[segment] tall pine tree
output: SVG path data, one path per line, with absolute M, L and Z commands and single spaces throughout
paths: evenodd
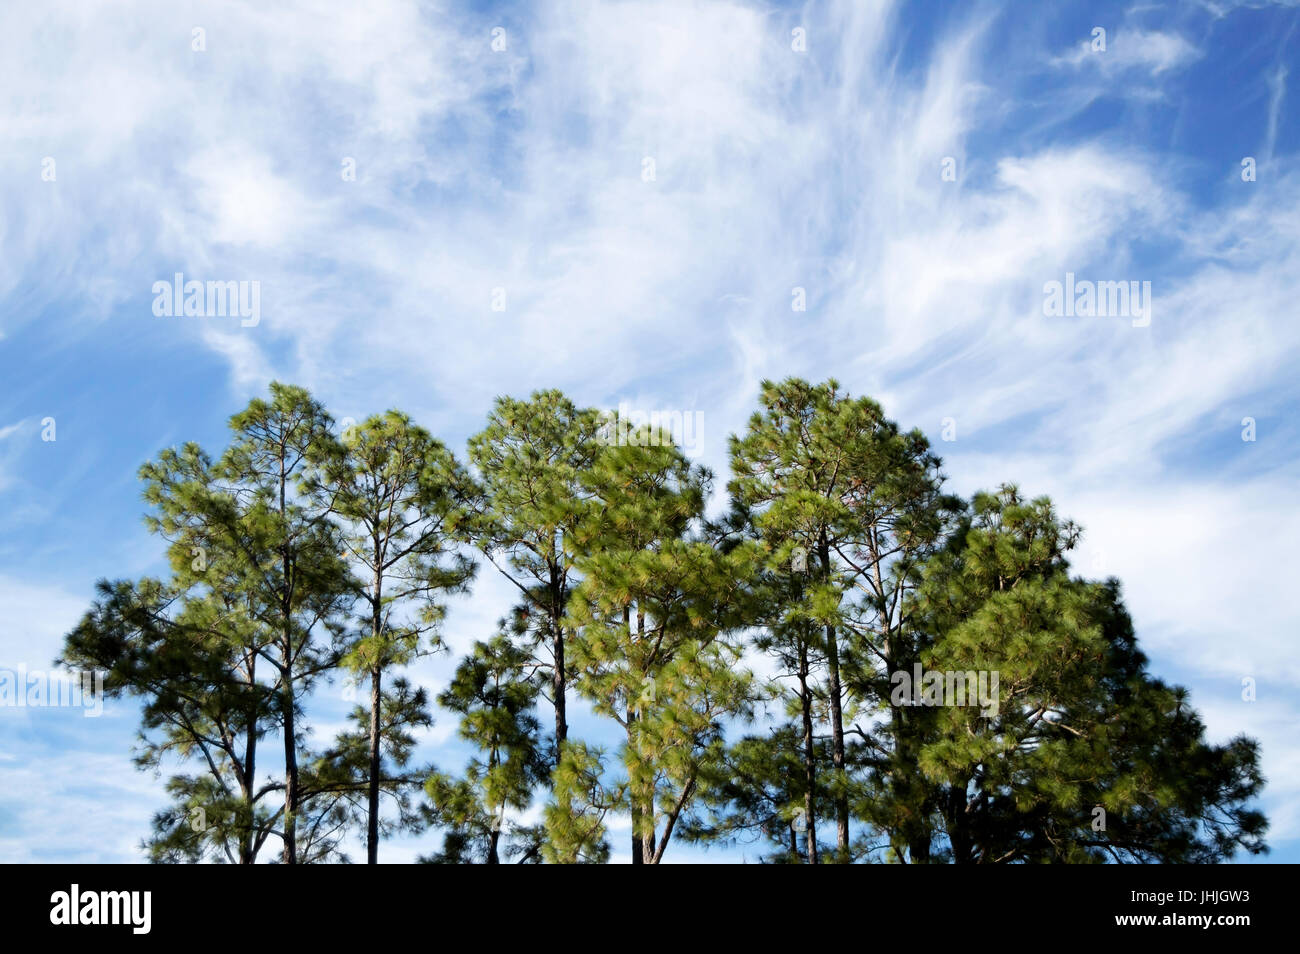
M 468 476 L 445 446 L 398 411 L 370 417 L 344 434 L 345 450 L 312 488 L 317 499 L 331 507 L 341 520 L 344 548 L 355 572 L 360 595 L 357 633 L 343 664 L 369 682 L 367 861 L 377 864 L 380 816 L 383 681 L 385 673 L 439 647 L 438 626 L 445 614 L 444 596 L 466 591 L 476 566 L 458 548 L 473 490 Z
M 626 797 L 633 824 L 633 863 L 660 863 L 678 823 L 691 806 L 702 782 L 721 760 L 725 722 L 747 716 L 754 694 L 749 673 L 740 666 L 741 647 L 727 637 L 738 624 L 747 601 L 757 553 L 749 545 L 725 552 L 690 534 L 701 521 L 710 475 L 693 467 L 665 432 L 642 427 L 607 448 L 583 476 L 590 499 L 580 531 L 584 555 L 577 562 L 583 577 L 571 602 L 571 626 L 578 633 L 573 654 L 577 687 L 599 713 L 614 718 L 627 738 L 621 752 L 627 774 Z
M 873 701 L 845 683 L 855 668 L 872 667 L 874 657 L 887 660 L 892 652 L 891 639 L 915 563 L 941 535 L 946 502 L 939 492 L 938 464 L 919 432 L 903 434 L 872 399 L 845 395 L 834 380 L 817 385 L 796 379 L 761 384 L 760 411 L 751 418 L 746 434 L 731 438 L 732 495 L 737 505 L 752 516 L 754 531 L 775 563 L 805 567 L 806 578 L 788 598 L 783 623 L 801 633 L 811 624 L 820 631 L 816 654 L 825 659 L 825 688 L 832 764 L 827 786 L 836 815 L 836 861 L 851 861 L 851 772 L 845 718 Z
M 581 479 L 600 451 L 601 418 L 595 410 L 579 408 L 557 390 L 535 392 L 527 402 L 503 396 L 496 401 L 485 429 L 470 439 L 468 450 L 482 489 L 472 525 L 476 541 L 493 564 L 518 590 L 530 618 L 536 621 L 532 632 L 539 646 L 538 662 L 550 669 L 550 700 L 554 708 L 555 741 L 558 751 L 568 739 L 567 699 L 568 681 L 566 607 L 575 579 L 574 566 L 578 554 L 574 534 L 587 494 Z
M 975 497 L 967 520 L 946 549 L 929 560 L 913 612 L 919 662 L 932 673 L 998 677 L 992 705 L 966 699 L 938 686 L 908 726 L 916 761 L 894 766 L 918 779 L 900 801 L 894 788 L 876 806 L 878 825 L 890 833 L 895 856 L 909 860 L 951 860 L 959 863 L 1119 861 L 1201 863 L 1225 860 L 1238 850 L 1261 853 L 1266 822 L 1249 804 L 1262 788 L 1257 745 L 1244 737 L 1211 746 L 1185 692 L 1150 676 L 1115 581 L 1091 582 L 1070 576 L 1067 555 L 1078 539 L 1078 527 L 1057 517 L 1048 499 L 1025 500 L 1012 485 Z M 898 824 L 902 818 L 924 820 L 924 826 Z

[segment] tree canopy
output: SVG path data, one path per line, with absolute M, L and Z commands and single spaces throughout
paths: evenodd
M 399 410 L 380 412 L 344 432 L 305 389 L 278 383 L 230 419 L 230 444 L 215 456 L 193 443 L 166 449 L 140 470 L 148 524 L 168 562 L 162 578 L 100 580 L 94 602 L 65 639 L 61 665 L 105 671 L 105 692 L 139 701 L 138 766 L 170 773 L 144 849 L 153 862 L 344 861 L 358 844 L 373 864 L 385 835 L 433 832 L 442 846 L 420 859 L 432 863 L 601 863 L 611 859 L 610 831 L 627 830 L 633 863 L 658 864 L 681 842 L 707 846 L 757 845 L 769 863 L 1219 862 L 1266 851 L 1259 744 L 1245 736 L 1212 745 L 1186 690 L 1151 674 L 1116 579 L 1086 580 L 1069 564 L 1082 529 L 1010 482 L 966 500 L 947 492 L 940 461 L 921 432 L 900 429 L 872 399 L 849 395 L 837 382 L 763 381 L 755 414 L 729 442 L 729 479 L 720 483 L 658 426 L 609 429 L 606 416 L 553 390 L 498 399 L 463 460 Z M 478 567 L 508 582 L 515 602 L 493 631 L 452 639 L 453 598 L 470 594 Z M 446 684 L 420 684 L 415 662 L 462 648 Z M 450 718 L 467 757 L 448 758 L 429 743 L 435 721 Z M 348 712 L 330 711 L 327 687 L 362 684 L 367 692 Z

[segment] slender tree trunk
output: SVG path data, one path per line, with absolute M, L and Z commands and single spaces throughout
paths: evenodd
M 551 624 L 553 629 L 553 655 L 554 659 L 553 690 L 555 717 L 556 753 L 558 758 L 567 737 L 565 651 L 562 621 L 563 615 L 563 602 L 557 568 L 552 564 L 550 571 Z
M 241 799 L 237 828 L 239 834 L 238 863 L 244 865 L 252 863 L 252 838 L 251 815 L 246 819 L 244 810 L 251 805 L 253 792 L 251 777 L 245 768 L 244 772 L 240 773 L 239 780 Z
M 642 841 L 641 852 L 644 863 L 649 864 L 657 863 L 656 858 L 655 779 L 653 766 L 647 765 L 639 749 L 636 754 L 637 762 L 643 775 L 640 781 L 640 794 L 639 817 L 642 833 Z M 645 635 L 645 614 L 642 607 L 638 604 L 637 615 L 637 643 L 643 654 Z M 645 667 L 651 663 L 643 657 L 642 670 L 642 699 L 645 691 Z M 638 699 L 638 708 L 642 703 Z
M 641 798 L 640 785 L 635 779 L 628 779 L 628 809 L 632 818 L 632 864 L 645 864 L 647 856 L 642 850 L 641 831 L 642 820 L 641 815 Z M 632 754 L 633 764 L 637 764 L 637 739 L 636 735 L 637 713 L 632 703 L 628 701 L 628 749 Z
M 919 864 L 929 863 L 931 858 L 931 833 L 927 813 L 929 807 L 924 785 L 915 774 L 916 754 L 911 735 L 907 711 L 897 706 L 890 706 L 890 729 L 894 742 L 894 784 L 905 803 L 916 805 L 919 811 L 901 825 L 901 840 L 905 843 L 909 862 Z M 914 658 L 903 658 L 901 667 L 896 660 L 901 648 L 894 641 L 892 613 L 888 611 L 888 606 L 881 569 L 881 559 L 875 528 L 869 531 L 869 548 L 875 592 L 885 610 L 880 623 L 881 654 L 887 673 L 897 669 L 907 671 Z M 902 652 L 909 652 L 904 642 Z
M 631 843 L 631 863 L 636 865 L 645 863 L 641 833 L 642 820 L 640 794 L 634 790 L 630 792 L 629 804 L 632 826 Z M 627 732 L 629 748 L 635 753 L 635 724 L 637 716 L 633 705 L 629 702 L 627 710 Z
M 640 775 L 639 779 L 632 783 L 632 799 L 639 803 L 637 811 L 640 829 L 642 863 L 647 864 L 657 864 L 655 793 L 655 778 L 654 767 L 646 763 L 639 751 L 635 756 Z
M 381 671 L 378 667 L 371 671 L 372 680 L 370 698 L 369 757 L 368 814 L 367 849 L 367 864 L 377 864 L 377 858 L 379 835 L 379 800 L 381 784 L 380 735 Z
M 655 849 L 654 812 L 652 797 L 648 800 L 645 782 L 642 776 L 646 768 L 640 761 L 640 756 L 634 748 L 633 756 L 636 773 L 629 781 L 629 798 L 633 829 L 632 834 L 632 864 L 651 864 Z M 629 727 L 629 746 L 635 746 L 634 729 Z
M 557 748 L 557 753 L 567 739 L 566 690 L 564 671 L 565 667 L 565 649 L 562 629 L 557 620 L 553 646 L 553 653 L 555 661 L 555 670 L 553 678 L 553 686 L 555 713 L 555 729 Z
M 281 602 L 283 637 L 281 677 L 284 683 L 283 693 L 285 710 L 283 714 L 285 761 L 285 793 L 283 863 L 297 864 L 296 837 L 296 813 L 298 798 L 298 773 L 295 732 L 294 660 L 291 622 L 292 606 L 292 590 L 291 569 L 287 542 L 280 546 L 284 591 Z M 285 517 L 287 478 L 283 444 L 279 464 L 279 511 L 281 518 Z
M 296 813 L 298 797 L 298 769 L 296 756 L 294 707 L 295 703 L 292 678 L 286 670 L 285 677 L 284 702 L 285 710 L 283 719 L 284 723 L 285 776 L 284 842 L 282 859 L 285 864 L 297 864 L 296 837 Z M 286 646 L 286 660 L 291 658 L 290 651 Z
M 382 679 L 382 657 L 377 657 L 373 663 L 370 701 L 367 842 L 367 864 L 377 864 L 379 832 L 379 801 L 381 785 L 381 768 L 380 751 L 381 745 L 380 714 Z M 371 605 L 371 627 L 374 644 L 378 648 L 383 629 L 383 560 L 384 554 L 378 529 L 372 535 L 374 571 L 373 589 Z
M 245 770 L 241 785 L 242 800 L 241 811 L 245 816 L 240 818 L 240 864 L 253 864 L 255 856 L 254 846 L 255 842 L 253 803 L 254 788 L 256 776 L 253 760 L 254 754 L 251 740 L 247 743 Z
M 632 851 L 631 862 L 634 865 L 639 865 L 644 863 L 642 847 L 642 842 L 636 830 L 637 820 L 639 817 L 639 812 L 634 805 L 632 809 L 633 817 Z
M 967 792 L 970 787 L 971 778 L 962 778 L 960 786 L 952 785 L 947 793 L 946 814 L 954 864 L 967 864 L 974 863 L 974 848 L 971 835 L 970 812 L 969 798 Z
M 632 826 L 631 841 L 631 864 L 636 865 L 644 864 L 643 845 L 640 834 L 641 828 L 640 801 L 635 792 L 631 792 L 629 800 L 629 806 Z M 633 700 L 629 698 L 626 709 L 627 739 L 629 749 L 635 753 L 635 725 L 637 718 L 637 711 Z M 624 625 L 630 629 L 630 605 L 624 606 L 623 617 Z
M 804 810 L 806 829 L 805 834 L 808 864 L 818 864 L 815 809 L 816 768 L 810 693 L 808 683 L 809 669 L 807 644 L 801 641 L 799 651 L 799 681 L 803 736 L 805 775 L 805 801 Z
M 499 855 L 499 846 L 501 827 L 504 823 L 504 817 L 505 803 L 493 807 L 493 812 L 489 830 L 489 842 L 486 863 L 490 865 L 496 865 L 500 864 Z M 488 775 L 491 776 L 496 770 L 500 763 L 498 747 L 494 743 L 489 752 Z M 498 679 L 497 684 L 498 690 L 500 684 Z
M 244 770 L 244 807 L 247 812 L 246 826 L 241 841 L 241 864 L 253 864 L 255 859 L 255 844 L 253 795 L 256 783 L 256 753 L 257 737 L 256 728 L 258 724 L 257 711 L 248 713 L 247 718 Z M 250 654 L 248 665 L 248 682 L 250 686 L 255 685 L 255 676 L 256 654 Z
M 845 783 L 845 755 L 840 674 L 836 627 L 828 623 L 826 630 L 827 659 L 829 676 L 828 685 L 832 726 L 832 759 L 835 773 L 837 792 L 834 800 L 837 819 L 837 859 L 842 863 L 849 861 L 849 818 L 847 794 L 842 790 Z M 819 546 L 824 582 L 830 582 L 831 568 L 828 538 L 824 529 L 820 535 Z

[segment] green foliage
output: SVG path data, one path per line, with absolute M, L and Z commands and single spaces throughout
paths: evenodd
M 633 819 L 634 859 L 653 864 L 661 860 L 678 820 L 690 806 L 702 777 L 721 749 L 724 720 L 746 717 L 754 697 L 751 675 L 740 665 L 742 650 L 724 637 L 741 621 L 758 549 L 746 545 L 724 552 L 704 540 L 689 539 L 690 527 L 701 519 L 710 475 L 693 467 L 666 435 L 643 430 L 604 451 L 583 478 L 590 497 L 579 531 L 586 550 L 576 563 L 584 578 L 571 599 L 568 626 L 577 633 L 572 658 L 578 690 L 591 701 L 596 712 L 616 720 L 627 737 L 620 754 L 627 774 L 626 794 Z M 656 839 L 657 819 L 663 819 L 662 834 Z
M 466 591 L 475 571 L 474 563 L 456 548 L 463 536 L 474 491 L 471 480 L 446 447 L 397 411 L 371 417 L 344 434 L 345 453 L 312 489 L 339 516 L 344 531 L 343 542 L 362 594 L 360 631 L 342 662 L 362 675 L 409 663 L 420 650 L 421 636 L 431 636 L 430 650 L 439 647 L 436 628 L 445 615 L 444 596 Z
M 836 383 L 763 382 L 759 410 L 731 444 L 730 509 L 706 521 L 713 480 L 662 433 L 642 429 L 611 442 L 600 415 L 551 390 L 497 401 L 484 430 L 469 440 L 469 472 L 444 445 L 396 410 L 373 416 L 336 440 L 328 413 L 302 389 L 279 384 L 231 419 L 231 443 L 215 461 L 194 443 L 167 449 L 141 469 L 150 529 L 164 540 L 170 571 L 163 580 L 100 581 L 92 607 L 66 638 L 61 664 L 106 671 L 105 691 L 140 701 L 139 767 L 171 773 L 145 849 L 152 861 L 253 863 L 270 840 L 288 863 L 347 860 L 343 846 L 364 828 L 369 861 L 382 834 L 436 827 L 443 843 L 425 862 L 607 862 L 611 812 L 631 818 L 633 861 L 658 864 L 674 839 L 761 847 L 770 862 L 1214 862 L 1265 851 L 1258 744 L 1244 736 L 1213 746 L 1185 691 L 1150 675 L 1116 582 L 1072 577 L 1068 557 L 1082 531 L 1011 485 L 964 502 L 944 493 L 940 464 L 920 432 L 903 432 L 871 399 L 845 395 Z M 434 770 L 415 758 L 432 718 L 429 696 L 400 672 L 418 656 L 439 650 L 448 596 L 468 591 L 476 569 L 463 547 L 475 545 L 517 590 L 519 602 L 493 639 L 475 644 L 437 699 L 476 751 L 458 775 Z M 369 695 L 326 749 L 309 748 L 305 709 L 322 679 L 368 681 Z M 623 737 L 615 754 L 568 735 L 567 695 L 574 690 Z M 897 681 L 920 670 L 940 676 L 915 703 L 898 695 Z M 944 697 L 967 674 L 991 696 Z M 266 762 L 264 742 L 278 735 L 284 753 Z M 553 735 L 540 727 L 548 703 L 556 715 Z
M 969 526 L 930 565 L 917 603 L 918 625 L 926 637 L 920 655 L 927 669 L 998 673 L 1000 704 L 993 708 L 945 706 L 914 722 L 919 765 L 926 781 L 921 804 L 935 811 L 955 861 L 1123 861 L 1208 862 L 1224 860 L 1236 850 L 1263 851 L 1264 817 L 1245 806 L 1262 788 L 1255 743 L 1241 737 L 1221 747 L 1205 743 L 1202 723 L 1187 704 L 1185 692 L 1149 677 L 1116 581 L 1093 583 L 1069 577 L 1065 555 L 1079 537 L 1077 527 L 1057 519 L 1047 499 L 1025 501 L 1013 486 L 974 499 Z M 1105 830 L 1095 829 L 1096 808 L 1104 809 Z
M 500 863 L 502 837 L 506 839 L 505 855 L 529 861 L 538 860 L 537 831 L 506 817 L 508 811 L 524 811 L 531 804 L 536 788 L 547 781 L 549 770 L 535 708 L 539 690 L 535 679 L 529 675 L 530 657 L 503 634 L 488 642 L 478 642 L 458 668 L 449 688 L 438 697 L 440 705 L 461 715 L 459 734 L 484 754 L 471 760 L 460 779 L 434 772 L 424 785 L 431 804 L 431 817 L 446 830 L 443 852 L 428 860 L 443 862 L 479 861 L 490 864 Z
M 543 859 L 550 863 L 603 863 L 608 860 L 609 849 L 605 819 L 609 812 L 616 809 L 622 801 L 621 789 L 609 790 L 602 781 L 604 770 L 604 755 L 599 749 L 578 741 L 569 741 L 560 746 L 559 759 L 552 774 L 552 796 L 544 810 L 544 828 L 546 839 L 542 849 Z
M 231 419 L 232 443 L 215 463 L 195 443 L 168 449 L 141 469 L 145 500 L 154 508 L 145 524 L 167 542 L 172 575 L 168 582 L 100 583 L 101 598 L 67 639 L 63 659 L 68 665 L 95 666 L 111 672 L 113 689 L 141 697 L 145 704 L 142 764 L 156 767 L 165 754 L 201 761 L 210 777 L 206 782 L 181 776 L 169 787 L 179 804 L 160 815 L 155 840 L 162 858 L 188 860 L 217 853 L 233 861 L 252 862 L 270 832 L 281 836 L 285 861 L 297 860 L 296 815 L 307 805 L 297 766 L 301 746 L 300 701 L 315 681 L 335 667 L 341 651 L 342 617 L 354 596 L 334 524 L 304 491 L 337 449 L 326 412 L 301 389 L 272 383 L 270 401 L 257 399 Z M 257 783 L 257 743 L 277 724 L 284 740 L 285 774 L 283 785 Z M 177 828 L 192 809 L 236 821 L 187 834 Z M 274 830 L 262 806 L 264 797 L 277 790 L 285 800 Z
M 800 709 L 823 704 L 830 731 L 830 766 L 822 767 L 805 758 L 809 790 L 824 786 L 832 797 L 836 822 L 836 861 L 852 860 L 850 803 L 875 752 L 851 741 L 854 720 L 875 707 L 876 673 L 887 669 L 896 653 L 905 595 L 916 585 L 919 565 L 940 541 L 956 501 L 942 493 L 939 464 L 920 431 L 902 432 L 873 400 L 845 395 L 834 380 L 818 385 L 790 378 L 761 384 L 760 411 L 751 417 L 746 434 L 731 439 L 731 495 L 752 536 L 765 547 L 773 606 L 766 613 L 770 637 L 759 642 L 789 666 L 794 663 Z
M 567 738 L 566 698 L 568 679 L 564 619 L 579 551 L 576 529 L 584 511 L 585 490 L 582 479 L 602 451 L 600 415 L 592 409 L 580 409 L 557 390 L 535 392 L 527 402 L 503 396 L 496 401 L 485 429 L 469 440 L 469 456 L 481 482 L 480 495 L 466 527 L 488 558 L 519 590 L 538 665 L 551 670 L 551 702 L 555 711 L 555 741 L 560 746 Z
M 344 554 L 352 566 L 359 598 L 356 628 L 340 664 L 360 679 L 368 676 L 371 712 L 378 713 L 385 673 L 441 646 L 438 627 L 445 615 L 444 597 L 466 591 L 477 567 L 456 547 L 464 541 L 475 489 L 468 475 L 445 446 L 396 410 L 371 417 L 344 434 L 344 448 L 312 482 L 311 495 L 339 519 Z M 381 824 L 380 793 L 394 791 L 395 775 L 386 771 L 380 756 L 385 740 L 380 718 L 371 717 L 368 728 L 367 791 L 367 853 L 369 862 L 376 863 Z M 399 811 L 406 811 L 405 792 L 397 794 Z

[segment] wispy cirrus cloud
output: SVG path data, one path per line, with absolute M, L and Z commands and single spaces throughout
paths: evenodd
M 1154 79 L 1167 71 L 1179 69 L 1198 59 L 1202 54 L 1194 44 L 1176 32 L 1127 28 L 1122 28 L 1112 33 L 1093 34 L 1086 40 L 1080 41 L 1070 52 L 1061 54 L 1053 59 L 1054 64 L 1078 68 L 1089 67 L 1111 76 L 1133 71 L 1143 72 Z

